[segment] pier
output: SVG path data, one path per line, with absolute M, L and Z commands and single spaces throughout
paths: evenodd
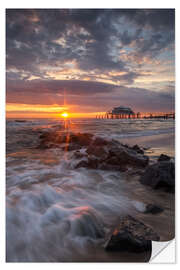
M 96 119 L 171 119 L 175 119 L 175 112 L 163 113 L 139 113 L 141 112 L 135 113 L 120 113 L 106 112 L 108 113 L 97 115 L 96 114 Z

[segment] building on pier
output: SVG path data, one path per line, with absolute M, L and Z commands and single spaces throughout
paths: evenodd
M 121 107 L 117 107 L 113 108 L 112 113 L 114 115 L 134 115 L 134 113 L 131 108 L 127 107 L 119 106 Z

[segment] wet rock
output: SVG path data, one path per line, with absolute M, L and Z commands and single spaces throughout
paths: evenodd
M 66 144 L 68 145 L 64 146 L 64 149 L 68 150 L 66 151 L 70 151 L 79 150 L 81 148 L 78 144 L 74 144 L 70 143 L 71 144 Z
M 98 165 L 97 163 L 97 168 L 105 170 L 111 170 L 126 171 L 128 168 L 128 166 L 136 168 L 144 168 L 148 163 L 149 159 L 148 157 L 144 155 L 139 153 L 131 148 L 127 146 L 125 146 L 119 142 L 114 140 L 110 141 L 106 141 L 105 139 L 101 138 L 98 137 L 91 141 L 90 145 L 87 148 L 86 152 L 88 155 L 88 159 L 91 159 L 93 157 L 99 160 Z M 81 165 L 85 166 L 85 163 L 81 163 L 77 166 L 81 166 Z M 88 162 L 89 169 L 92 163 Z M 93 164 L 93 169 L 94 167 L 94 162 Z
M 89 157 L 85 160 L 81 160 L 76 164 L 75 168 L 85 167 L 86 168 L 93 169 L 97 169 L 98 167 L 99 160 L 97 158 L 91 157 Z
M 71 134 L 69 140 L 70 143 L 75 143 L 81 146 L 89 146 L 89 145 L 92 141 L 93 135 L 88 133 L 78 133 L 76 134 Z
M 148 157 L 142 154 L 143 152 L 138 145 L 134 146 L 134 149 L 133 149 L 126 145 L 126 146 L 115 140 L 110 141 L 100 137 L 95 137 L 91 134 L 87 133 L 65 133 L 57 131 L 51 132 L 45 132 L 39 136 L 40 140 L 39 148 L 44 149 L 46 148 L 59 147 L 66 151 L 79 150 L 82 148 L 86 148 L 86 158 L 88 154 L 88 161 L 80 161 L 77 165 L 77 167 L 85 167 L 94 169 L 97 168 L 102 168 L 109 170 L 113 169 L 123 171 L 127 170 L 128 166 L 141 168 L 147 166 L 148 162 Z
M 144 154 L 144 151 L 137 145 L 135 145 L 131 148 L 134 150 L 138 153 L 140 154 Z
M 59 146 L 64 143 L 68 145 L 67 150 L 72 150 L 79 149 L 82 147 L 87 146 L 85 147 L 89 146 L 92 141 L 92 139 L 93 135 L 88 133 L 79 133 L 75 134 L 70 132 L 65 132 L 53 131 L 51 132 L 45 132 L 39 136 L 40 142 L 39 147 L 42 148 L 50 148 Z
M 74 157 L 78 159 L 82 159 L 83 158 L 88 156 L 86 154 L 81 152 L 78 150 L 74 153 Z
M 88 162 L 87 160 L 82 160 L 78 162 L 75 167 L 76 169 L 79 168 L 83 167 L 88 168 L 89 167 Z
M 109 141 L 105 140 L 105 139 L 100 137 L 96 137 L 93 142 L 93 146 L 99 146 L 97 147 L 108 145 L 109 143 Z
M 144 149 L 145 151 L 150 149 L 150 147 L 143 147 L 143 151 Z
M 45 132 L 43 133 L 39 136 L 40 142 L 38 146 L 38 148 L 44 149 L 49 148 L 57 147 L 61 145 L 59 144 L 66 143 L 67 141 L 67 137 L 65 133 L 62 133 L 55 131 L 51 132 Z
M 158 163 L 160 161 L 170 161 L 171 157 L 170 157 L 167 155 L 161 154 L 158 159 Z
M 137 253 L 151 250 L 151 240 L 156 241 L 160 240 L 160 237 L 151 228 L 138 220 L 128 215 L 128 216 L 121 218 L 119 225 L 116 228 L 110 238 L 105 245 L 105 249 L 108 251 L 126 251 L 133 252 Z
M 108 156 L 108 153 L 106 149 L 101 146 L 95 146 L 93 145 L 95 144 L 91 145 L 87 148 L 86 152 L 90 155 L 93 155 L 101 159 L 101 160 L 105 160 Z
M 173 162 L 165 161 L 160 161 L 155 164 L 148 166 L 145 171 L 143 175 L 141 176 L 140 181 L 142 184 L 150 186 L 154 189 L 162 188 L 166 190 L 164 191 L 174 192 L 175 184 L 175 166 Z
M 146 208 L 144 213 L 158 214 L 164 211 L 164 209 L 159 206 L 153 204 L 149 204 L 145 206 L 147 207 Z
M 148 165 L 149 159 L 147 156 L 140 154 L 139 154 L 135 151 L 131 149 L 125 148 L 127 147 L 119 146 L 121 147 L 117 147 L 111 148 L 109 152 L 111 157 L 114 156 L 117 158 L 120 164 L 124 164 L 133 166 L 138 167 L 144 167 Z

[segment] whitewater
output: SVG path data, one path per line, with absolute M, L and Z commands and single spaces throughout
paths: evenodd
M 172 215 L 169 204 L 173 195 L 162 195 L 160 191 L 153 194 L 149 189 L 143 186 L 131 176 L 128 180 L 124 172 L 98 170 L 83 168 L 75 169 L 76 161 L 72 151 L 66 152 L 59 148 L 38 149 L 39 137 L 44 131 L 57 130 L 88 133 L 108 139 L 114 139 L 134 145 L 137 140 L 140 146 L 145 148 L 146 154 L 150 157 L 152 164 L 157 158 L 160 153 L 169 154 L 174 158 L 174 124 L 174 120 L 126 119 L 103 120 L 93 119 L 72 119 L 65 122 L 58 119 L 8 119 L 6 126 L 6 148 L 7 154 L 6 163 L 6 196 L 7 200 L 6 215 L 6 256 L 8 262 L 61 262 L 84 261 L 124 261 L 134 260 L 133 254 L 131 260 L 126 253 L 123 258 L 118 254 L 107 254 L 103 248 L 108 238 L 121 216 L 129 214 L 140 217 L 152 226 L 156 227 L 163 241 L 171 237 L 164 226 L 164 221 L 167 227 L 171 222 L 168 217 Z M 143 215 L 144 206 L 150 202 L 162 204 L 166 210 L 156 221 Z M 141 255 L 136 255 L 136 261 L 142 261 Z

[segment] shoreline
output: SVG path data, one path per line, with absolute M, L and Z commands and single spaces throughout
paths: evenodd
M 34 132 L 26 134 L 26 132 L 17 133 L 15 137 L 22 148 L 27 147 L 25 152 L 21 151 L 11 154 L 11 159 L 9 165 L 9 187 L 8 200 L 15 209 L 14 202 L 23 209 L 24 213 L 36 215 L 36 210 L 41 218 L 37 221 L 40 227 L 40 232 L 43 233 L 40 222 L 44 219 L 45 224 L 49 224 L 49 236 L 44 235 L 40 243 L 43 248 L 44 238 L 51 243 L 52 238 L 59 230 L 51 230 L 51 218 L 57 210 L 57 214 L 53 226 L 58 226 L 58 222 L 63 222 L 68 221 L 72 226 L 76 225 L 78 229 L 76 233 L 81 235 L 84 242 L 84 233 L 90 238 L 92 242 L 85 242 L 85 246 L 86 252 L 79 258 L 79 251 L 73 255 L 73 246 L 70 245 L 68 250 L 71 254 L 71 258 L 65 256 L 53 257 L 53 261 L 116 262 L 144 262 L 149 260 L 151 251 L 139 254 L 125 251 L 116 253 L 104 250 L 104 244 L 112 229 L 112 233 L 117 228 L 122 216 L 129 214 L 136 218 L 146 226 L 154 231 L 160 237 L 160 241 L 170 241 L 174 236 L 174 194 L 165 192 L 160 190 L 153 190 L 148 186 L 142 185 L 139 178 L 147 165 L 148 158 L 147 156 L 156 157 L 169 151 L 174 152 L 174 134 L 172 133 L 121 139 L 117 140 L 122 143 L 128 143 L 129 146 L 138 145 L 141 147 L 151 147 L 143 152 L 143 148 L 134 150 L 118 143 L 114 141 L 109 142 L 102 138 L 97 138 L 90 134 L 86 133 L 68 134 L 69 160 L 67 150 L 67 167 L 59 160 L 55 161 L 54 157 L 60 157 L 64 150 L 64 144 L 68 138 L 57 131 L 50 130 L 50 132 L 37 130 Z M 134 207 L 134 203 L 142 205 L 154 204 L 163 208 L 163 212 L 156 215 L 144 213 L 136 207 Z M 19 222 L 26 233 L 31 233 L 24 224 L 24 220 L 9 207 L 10 214 L 15 215 L 16 223 L 14 224 L 8 223 L 13 227 L 13 231 L 16 231 L 16 224 Z M 101 221 L 104 226 L 104 236 L 99 239 L 91 236 L 101 231 Z M 15 173 L 19 180 L 11 186 L 11 179 L 12 181 Z M 77 211 L 76 219 L 71 220 L 71 211 Z M 68 167 L 68 162 L 71 163 L 73 158 L 77 161 L 72 167 Z M 134 169 L 128 171 L 126 165 L 123 165 L 125 161 Z M 45 203 L 39 205 L 39 201 L 44 203 L 44 198 L 51 203 L 50 206 Z M 62 226 L 60 233 L 65 233 L 68 228 Z M 24 255 L 21 253 L 17 254 L 19 262 Z M 13 254 L 9 253 L 8 261 L 13 260 Z M 74 193 L 78 197 L 80 201 L 74 201 Z M 29 206 L 33 205 L 33 213 L 29 212 Z M 31 261 L 38 260 L 33 254 L 32 254 Z M 32 231 L 32 237 L 36 237 L 36 230 Z M 96 211 L 106 217 L 101 219 L 101 215 L 96 215 Z M 72 241 L 77 236 L 74 231 L 72 237 Z M 28 148 L 31 141 L 33 141 L 32 148 Z M 116 167 L 111 167 L 111 157 L 114 165 Z M 14 192 L 19 195 L 14 200 Z M 23 203 L 24 196 L 28 204 Z M 67 220 L 63 217 L 65 212 L 67 215 Z M 44 212 L 39 212 L 39 207 L 43 209 Z M 25 167 L 21 166 L 22 162 L 25 163 Z M 109 197 L 109 202 L 107 206 L 106 201 Z M 59 200 L 52 201 L 52 197 Z M 138 155 L 135 151 L 141 151 Z M 97 167 L 104 164 L 105 167 Z M 46 251 L 42 251 L 43 257 Z M 82 211 L 82 204 L 85 210 Z M 81 151 L 84 147 L 86 151 Z M 60 206 L 56 208 L 56 203 Z M 68 241 L 65 236 L 64 241 Z M 20 238 L 20 242 L 25 240 Z M 40 140 L 36 141 L 37 136 Z M 69 202 L 71 207 L 69 211 Z M 11 245 L 10 239 L 8 245 Z M 97 198 L 97 202 L 93 199 Z
M 175 134 L 173 133 L 167 133 L 163 134 L 153 135 L 148 136 L 134 137 L 124 138 L 117 140 L 123 143 L 127 144 L 131 146 L 136 145 L 136 144 L 144 148 L 148 148 L 145 152 L 148 156 L 153 157 L 157 157 L 161 155 L 159 154 L 164 154 L 168 155 L 172 157 L 175 157 Z

